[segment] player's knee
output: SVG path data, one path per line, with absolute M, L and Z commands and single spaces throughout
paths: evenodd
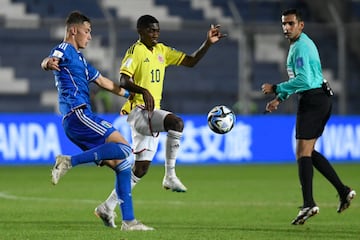
M 177 117 L 176 125 L 174 130 L 180 132 L 182 132 L 184 128 L 184 124 L 183 120 L 179 117 Z
M 182 132 L 184 128 L 184 124 L 183 120 L 179 117 L 173 114 L 169 114 L 165 119 L 165 128 L 167 131 L 172 130 L 179 132 Z
M 151 163 L 150 161 L 136 161 L 134 166 L 133 168 L 133 172 L 136 177 L 141 178 L 147 173 Z

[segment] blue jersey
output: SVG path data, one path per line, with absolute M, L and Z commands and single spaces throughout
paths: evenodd
M 287 69 L 289 80 L 278 84 L 276 90 L 277 96 L 280 100 L 284 100 L 294 93 L 299 93 L 308 90 L 321 87 L 323 80 L 322 70 L 321 65 L 319 54 L 316 46 L 312 40 L 304 33 L 301 34 L 298 40 L 291 44 L 288 54 L 287 61 Z
M 49 57 L 56 57 L 60 59 L 59 67 L 60 71 L 53 70 L 55 77 L 55 82 L 58 92 L 59 110 L 62 115 L 65 115 L 77 108 L 84 106 L 87 106 L 90 110 L 90 91 L 89 84 L 100 76 L 100 72 L 87 62 L 81 52 L 75 49 L 75 47 L 68 43 L 64 42 L 53 48 Z
M 53 48 L 49 57 L 56 57 L 60 59 L 59 65 L 60 71 L 53 70 L 55 77 L 55 83 L 58 90 L 59 110 L 64 117 L 63 120 L 63 126 L 68 138 L 83 150 L 87 150 L 105 143 L 107 138 L 115 129 L 112 124 L 97 116 L 91 111 L 90 98 L 90 91 L 89 84 L 100 76 L 100 72 L 87 62 L 81 52 L 75 49 L 73 45 L 64 42 Z

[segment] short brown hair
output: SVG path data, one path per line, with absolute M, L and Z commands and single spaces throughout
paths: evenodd
M 79 11 L 74 11 L 70 13 L 66 19 L 66 26 L 69 26 L 73 24 L 81 24 L 85 22 L 87 22 L 91 23 L 90 19 Z

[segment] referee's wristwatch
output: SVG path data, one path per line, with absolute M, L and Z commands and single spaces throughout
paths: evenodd
M 272 86 L 272 90 L 276 95 L 277 86 L 278 85 L 274 84 Z

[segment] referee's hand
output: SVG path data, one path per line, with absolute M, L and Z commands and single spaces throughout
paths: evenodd
M 268 83 L 264 83 L 261 87 L 262 93 L 265 94 L 273 93 L 273 85 Z
M 273 111 L 277 110 L 278 106 L 280 103 L 280 101 L 276 98 L 267 103 L 265 110 L 270 113 Z

